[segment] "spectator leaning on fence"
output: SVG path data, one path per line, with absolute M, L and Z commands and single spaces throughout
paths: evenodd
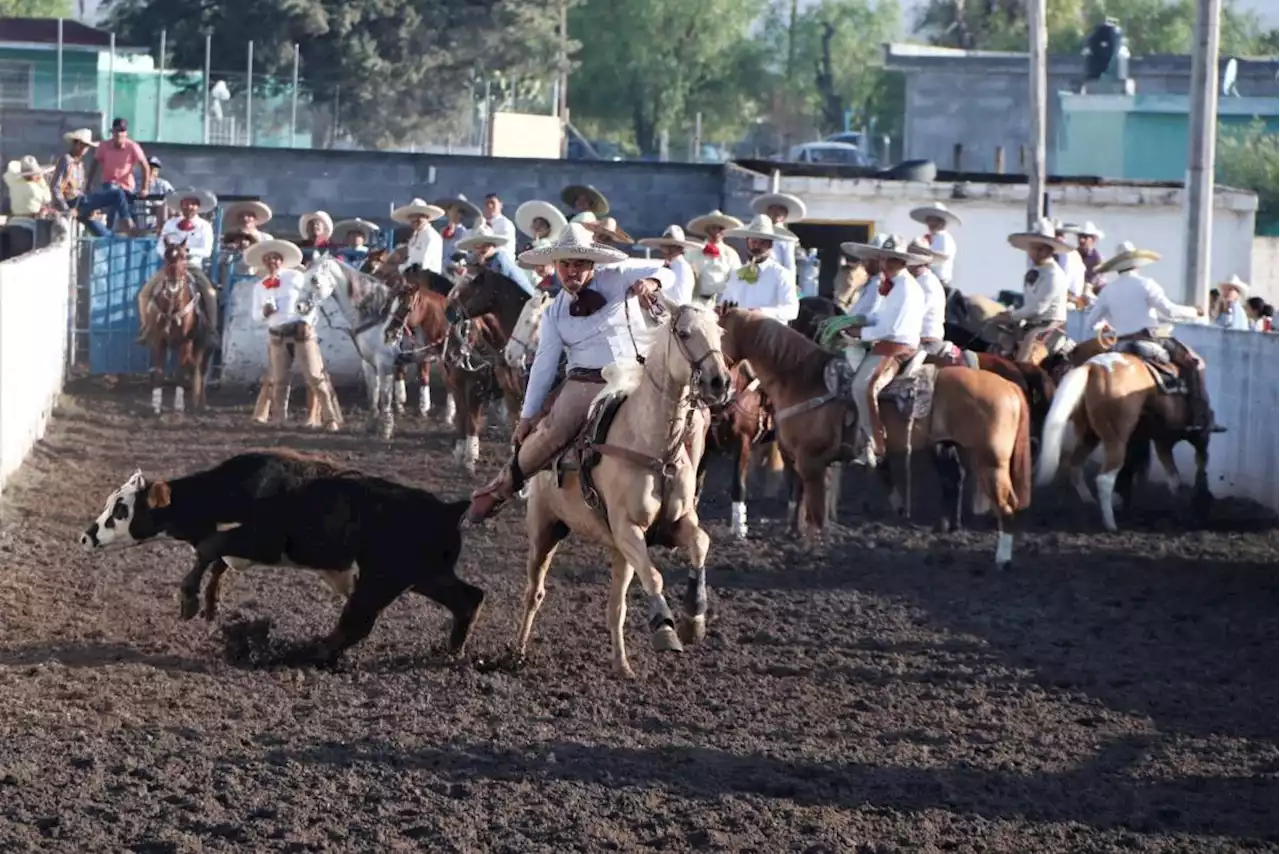
M 58 211 L 76 215 L 88 230 L 96 236 L 105 236 L 108 232 L 100 223 L 90 216 L 94 211 L 106 212 L 108 228 L 114 228 L 118 220 L 129 221 L 128 199 L 119 187 L 105 187 L 93 193 L 88 192 L 83 157 L 88 150 L 97 146 L 89 129 L 79 129 L 63 135 L 70 149 L 57 161 L 52 179 L 52 191 L 53 205 Z
M 159 157 L 151 156 L 147 161 L 151 176 L 150 196 L 153 198 L 157 196 L 167 197 L 175 191 L 174 185 L 169 181 L 161 176 L 162 163 Z M 176 209 L 170 208 L 167 203 L 162 202 L 152 207 L 153 220 L 152 225 L 159 226 L 177 213 Z
M 101 171 L 102 189 L 117 188 L 124 193 L 126 200 L 126 228 L 131 232 L 136 230 L 130 205 L 139 197 L 147 195 L 150 189 L 151 175 L 146 156 L 139 144 L 128 138 L 126 121 L 122 118 L 115 118 L 111 128 L 112 139 L 99 145 L 88 175 L 88 186 L 92 186 Z M 135 184 L 134 168 L 141 168 L 142 180 L 140 185 Z
M 8 165 L 4 177 L 10 196 L 10 222 L 46 218 L 52 212 L 52 193 L 45 177 L 55 167 L 42 167 L 34 156 L 26 155 L 19 161 L 11 161 Z

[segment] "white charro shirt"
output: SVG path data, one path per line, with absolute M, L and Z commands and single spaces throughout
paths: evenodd
M 298 270 L 289 269 L 279 271 L 280 286 L 276 288 L 268 288 L 263 283 L 268 277 L 259 280 L 254 286 L 254 300 L 253 311 L 255 320 L 265 323 L 270 330 L 298 320 L 314 326 L 319 306 L 314 304 L 305 307 L 299 305 L 306 295 L 307 289 L 305 276 Z M 268 304 L 273 305 L 276 310 L 269 318 L 263 318 L 263 308 Z M 300 313 L 299 308 L 307 309 Z
M 666 298 L 679 305 L 685 305 L 693 302 L 695 276 L 691 264 L 682 256 L 678 256 L 667 263 L 673 275 L 674 280 L 670 288 L 664 288 L 664 294 Z
M 946 295 L 943 286 L 931 269 L 925 268 L 916 279 L 923 292 L 925 299 L 925 310 L 922 322 L 921 338 L 941 340 L 945 339 L 945 327 Z
M 1121 274 L 1102 289 L 1086 316 L 1086 328 L 1092 329 L 1105 319 L 1118 335 L 1129 335 L 1159 326 L 1162 318 L 1194 320 L 1198 316 L 1195 308 L 1174 303 L 1169 300 L 1162 287 L 1155 281 L 1130 270 Z
M 918 282 L 904 269 L 894 277 L 892 289 L 878 301 L 861 333 L 862 341 L 869 343 L 884 341 L 919 347 L 925 309 L 925 294 Z
M 400 268 L 402 272 L 415 263 L 427 270 L 440 274 L 443 268 L 443 240 L 438 232 L 428 223 L 422 230 L 412 233 L 407 244 L 406 259 Z
M 704 249 L 690 249 L 686 251 L 685 257 L 691 265 L 696 277 L 696 294 L 705 299 L 713 299 L 722 294 L 733 271 L 741 266 L 741 259 L 734 248 L 722 242 L 714 244 L 719 250 L 719 255 L 715 257 L 704 254 Z
M 931 269 L 940 282 L 944 284 L 950 283 L 953 276 L 954 262 L 957 250 L 956 242 L 950 233 L 944 230 L 932 234 L 930 240 L 931 250 L 946 257 L 932 265 Z
M 644 323 L 644 312 L 636 298 L 628 295 L 629 288 L 640 279 L 656 279 L 664 291 L 672 287 L 675 277 L 662 261 L 636 259 L 596 267 L 589 287 L 605 298 L 605 306 L 590 316 L 576 317 L 570 314 L 571 294 L 563 289 L 545 310 L 539 331 L 539 341 L 527 385 L 521 418 L 532 418 L 540 411 L 555 380 L 561 352 L 566 353 L 568 369 L 600 370 L 609 365 L 635 360 L 638 346 L 643 356 L 652 335 Z
M 1027 272 L 1027 279 L 1024 283 L 1024 305 L 1010 312 L 1011 319 L 1033 322 L 1066 322 L 1067 300 L 1069 286 L 1067 275 L 1052 257 L 1044 263 Z
M 765 255 L 765 260 L 757 265 L 744 265 L 732 271 L 720 301 L 736 303 L 740 309 L 759 310 L 763 315 L 787 324 L 798 317 L 799 303 L 794 273 L 780 265 L 773 254 Z M 745 281 L 742 276 L 753 269 L 757 274 L 755 282 Z
M 192 220 L 194 227 L 191 231 L 184 231 L 178 227 L 184 218 L 180 216 L 171 218 L 165 222 L 156 245 L 156 254 L 163 258 L 166 239 L 176 243 L 185 240 L 188 251 L 189 259 L 201 262 L 210 259 L 215 247 L 213 228 L 208 221 L 197 215 Z
M 1073 249 L 1065 253 L 1056 256 L 1056 261 L 1064 270 L 1068 279 L 1068 294 L 1075 299 L 1081 297 L 1084 293 L 1086 278 L 1086 268 L 1083 259 L 1077 250 Z

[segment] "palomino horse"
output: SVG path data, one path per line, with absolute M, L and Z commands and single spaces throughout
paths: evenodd
M 583 470 L 566 470 L 541 472 L 531 479 L 525 516 L 529 545 L 525 601 L 514 650 L 517 661 L 524 657 L 537 611 L 545 597 L 545 579 L 557 547 L 569 531 L 612 550 L 612 578 L 607 610 L 614 672 L 625 677 L 633 675 L 626 654 L 623 634 L 627 591 L 636 572 L 648 598 L 648 622 L 655 650 L 677 651 L 704 638 L 707 607 L 705 565 L 710 539 L 700 526 L 696 503 L 696 464 L 701 452 L 697 445 L 701 404 L 721 403 L 729 390 L 729 372 L 720 349 L 721 334 L 713 312 L 695 306 L 668 306 L 670 320 L 657 328 L 643 366 L 627 364 L 605 368 L 607 384 L 597 397 L 592 416 L 577 445 L 579 458 L 587 456 Z M 681 546 L 687 549 L 692 563 L 684 600 L 686 616 L 677 635 L 674 618 L 663 594 L 663 577 L 649 558 L 648 545 Z
M 317 253 L 304 271 L 310 285 L 319 291 L 332 294 L 348 324 L 347 332 L 361 357 L 364 377 L 370 393 L 371 419 L 369 429 L 377 429 L 380 422 L 382 439 L 390 439 L 394 432 L 393 387 L 391 380 L 395 365 L 402 362 L 418 362 L 430 356 L 433 347 L 442 347 L 448 324 L 444 318 L 444 295 L 419 292 L 404 297 L 398 296 L 387 283 L 324 253 Z M 401 326 L 421 329 L 428 344 L 406 351 L 401 345 Z M 412 300 L 406 311 L 401 299 Z
M 479 433 L 483 427 L 484 407 L 496 394 L 502 397 L 513 429 L 518 417 L 524 394 L 524 381 L 508 363 L 503 352 L 531 295 L 513 280 L 493 270 L 483 269 L 459 282 L 449 295 L 446 316 L 456 333 L 457 346 L 446 361 L 446 369 L 457 400 L 455 457 L 469 474 L 474 474 L 479 452 Z
M 894 381 L 881 395 L 887 452 L 900 453 L 922 447 L 957 446 L 965 450 L 978 479 L 974 512 L 994 511 L 999 536 L 995 562 L 1003 567 L 1011 561 L 1012 537 L 1003 530 L 1005 522 L 1030 503 L 1031 479 L 1030 418 L 1027 401 L 1017 387 L 995 375 L 965 367 L 927 368 L 910 377 Z M 748 359 L 776 408 L 775 430 L 796 476 L 791 531 L 799 533 L 802 510 L 809 528 L 821 534 L 827 511 L 825 478 L 830 463 L 850 457 L 853 422 L 846 390 L 852 377 L 853 366 L 783 324 L 736 309 L 722 311 L 725 354 L 731 360 Z M 902 384 L 925 379 L 936 369 L 931 387 L 910 396 L 911 413 L 898 412 L 893 398 Z M 944 496 L 959 502 L 958 484 L 944 480 Z M 956 473 L 944 471 L 953 481 Z
M 190 384 L 193 409 L 200 410 L 206 406 L 205 381 L 213 331 L 202 309 L 202 294 L 187 268 L 188 251 L 185 242 L 171 242 L 166 239 L 164 254 L 164 280 L 152 292 L 152 307 L 157 316 L 149 331 L 147 340 L 151 357 L 152 408 L 157 415 L 162 411 L 164 386 L 168 385 L 174 388 L 174 412 L 185 411 L 185 387 Z M 170 353 L 176 357 L 178 372 L 176 378 L 167 371 L 167 364 Z

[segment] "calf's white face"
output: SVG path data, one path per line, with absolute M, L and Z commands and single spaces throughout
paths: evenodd
M 169 489 L 167 484 L 161 481 L 148 484 L 141 471 L 137 469 L 128 480 L 108 497 L 102 512 L 80 537 L 80 544 L 88 551 L 112 545 L 122 546 L 134 544 L 154 535 L 154 527 L 139 519 L 139 515 L 146 515 L 149 509 L 167 506 L 169 499 Z

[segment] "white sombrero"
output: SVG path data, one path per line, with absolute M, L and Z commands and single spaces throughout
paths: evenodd
M 332 240 L 336 242 L 344 242 L 348 234 L 354 231 L 359 231 L 365 234 L 366 240 L 371 239 L 375 232 L 380 231 L 380 227 L 376 224 L 359 218 L 340 221 L 333 226 Z
M 884 260 L 900 260 L 912 266 L 932 263 L 932 257 L 919 255 L 914 252 L 912 244 L 900 235 L 888 234 L 879 247 L 872 249 L 863 256 Z
M 307 229 L 308 225 L 311 221 L 316 220 L 325 225 L 329 234 L 332 235 L 334 228 L 334 224 L 329 214 L 324 211 L 317 211 L 305 214 L 300 217 L 298 223 L 298 232 L 305 238 L 308 233 Z
M 1100 229 L 1091 221 L 1086 221 L 1083 225 L 1075 226 L 1072 230 L 1073 233 L 1082 236 L 1090 236 L 1100 240 L 1105 237 L 1104 232 Z
M 557 261 L 575 259 L 591 261 L 600 264 L 609 264 L 626 260 L 629 256 L 623 251 L 594 242 L 593 233 L 580 223 L 568 223 L 554 242 L 541 248 L 531 249 L 520 254 L 519 261 L 532 267 L 552 263 Z
M 433 205 L 442 209 L 446 214 L 451 210 L 455 208 L 459 208 L 463 210 L 464 217 L 473 220 L 482 215 L 481 209 L 462 194 L 456 196 L 434 201 Z
M 686 238 L 684 230 L 678 225 L 673 224 L 667 227 L 662 236 L 655 238 L 644 238 L 637 241 L 639 245 L 654 248 L 660 248 L 666 246 L 675 246 L 685 249 L 700 249 L 703 244 Z
M 606 216 L 590 222 L 581 223 L 589 232 L 598 237 L 603 235 L 616 243 L 625 245 L 634 244 L 635 240 L 629 234 L 619 227 L 617 221 L 612 217 Z
M 462 251 L 468 251 L 473 248 L 483 245 L 489 245 L 500 247 L 507 245 L 512 240 L 509 235 L 494 232 L 491 227 L 486 224 L 482 224 L 454 243 L 454 249 Z
M 591 202 L 589 210 L 598 216 L 602 216 L 609 213 L 610 206 L 605 196 L 598 190 L 590 185 L 569 185 L 562 190 L 561 198 L 564 203 L 572 209 L 578 196 L 587 196 Z
M 440 207 L 429 204 L 420 198 L 414 198 L 411 202 L 393 210 L 390 215 L 392 220 L 405 224 L 411 224 L 411 216 L 425 216 L 429 222 L 445 216 L 445 211 Z
M 962 225 L 961 219 L 942 202 L 918 207 L 910 211 L 909 215 L 912 220 L 923 223 L 930 217 L 936 217 L 954 225 Z
M 796 241 L 797 237 L 786 229 L 773 223 L 766 213 L 758 213 L 748 225 L 728 230 L 724 233 L 724 237 L 731 238 L 756 239 L 772 241 Z
M 1062 253 L 1071 251 L 1072 247 L 1056 236 L 1056 230 L 1053 221 L 1046 218 L 1040 218 L 1032 230 L 1010 234 L 1007 239 L 1011 246 L 1025 251 L 1034 245 L 1044 245 L 1053 248 L 1056 253 Z
M 301 249 L 291 241 L 279 239 L 272 239 L 257 244 L 248 248 L 244 253 L 243 260 L 248 266 L 256 271 L 266 269 L 263 259 L 266 254 L 276 253 L 283 257 L 282 268 L 297 268 L 303 264 L 303 254 Z
M 848 242 L 841 243 L 841 251 L 852 258 L 861 259 L 869 256 L 881 248 L 891 235 L 887 233 L 876 233 L 870 243 Z
M 1250 290 L 1250 285 L 1239 278 L 1238 275 L 1233 274 L 1229 280 L 1218 283 L 1219 289 L 1226 288 L 1232 288 L 1238 291 L 1242 298 L 1247 296 Z
M 1142 267 L 1160 260 L 1160 254 L 1149 250 L 1137 249 L 1132 242 L 1126 241 L 1117 246 L 1116 254 L 1102 262 L 1095 268 L 1095 272 L 1099 274 L 1110 272 L 1121 272 Z
M 178 210 L 185 199 L 197 199 L 200 213 L 207 213 L 215 209 L 218 203 L 217 197 L 212 192 L 192 187 L 188 187 L 175 190 L 165 196 L 163 203 L 165 207 Z
M 686 227 L 687 232 L 696 236 L 706 236 L 706 228 L 717 226 L 727 230 L 743 227 L 744 223 L 738 218 L 725 214 L 718 209 L 690 220 Z
M 554 240 L 554 236 L 560 233 L 568 222 L 564 214 L 549 202 L 538 200 L 531 200 L 523 203 L 517 207 L 513 219 L 518 230 L 533 239 L 534 235 L 532 225 L 534 219 L 542 218 L 547 221 L 550 226 L 550 237 L 545 239 Z
M 34 155 L 26 155 L 17 161 L 10 161 L 7 166 L 7 172 L 27 177 L 39 175 L 45 175 L 55 170 L 56 166 L 41 166 Z
M 68 142 L 80 142 L 91 147 L 97 147 L 99 143 L 93 140 L 91 130 L 82 128 L 64 134 L 64 140 Z
M 805 217 L 807 210 L 803 201 L 796 196 L 790 194 L 778 192 L 772 192 L 755 197 L 751 203 L 751 210 L 757 214 L 767 214 L 768 208 L 775 205 L 784 207 L 787 211 L 786 220 L 790 221 L 801 220 Z
M 236 224 L 238 228 L 237 218 L 240 214 L 246 212 L 253 212 L 256 217 L 257 225 L 264 225 L 272 219 L 272 211 L 265 203 L 255 200 L 233 202 L 225 208 L 222 222 Z

